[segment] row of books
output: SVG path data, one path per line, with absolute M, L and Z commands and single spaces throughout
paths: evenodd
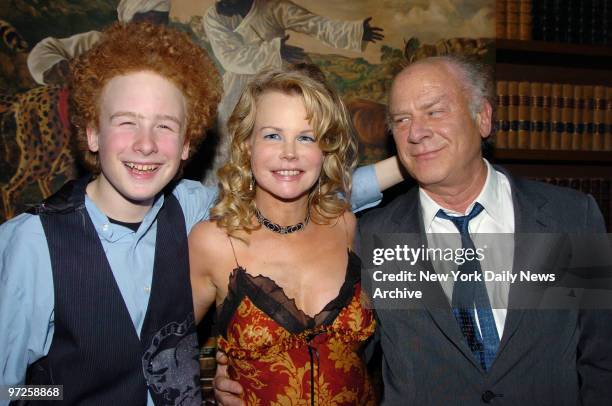
M 496 0 L 496 32 L 497 38 L 562 42 L 603 45 L 612 43 L 612 1 L 608 0 Z
M 504 81 L 497 81 L 496 87 L 497 99 L 495 148 L 500 149 L 565 150 L 598 151 L 612 151 L 612 87 L 553 83 Z
M 603 215 L 608 232 L 612 232 L 612 203 L 611 199 L 612 191 L 612 183 L 611 179 L 599 178 L 564 178 L 548 177 L 546 178 L 536 178 L 536 180 L 564 187 L 568 187 L 592 195 L 596 201 Z
M 533 7 L 532 0 L 496 0 L 495 16 L 496 20 L 496 38 L 515 39 L 528 40 L 532 39 L 532 11 Z

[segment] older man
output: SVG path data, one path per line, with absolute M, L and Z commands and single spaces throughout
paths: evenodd
M 492 288 L 488 285 L 436 284 L 427 291 L 442 298 L 442 303 L 432 304 L 426 300 L 410 309 L 376 307 L 378 326 L 376 341 L 381 346 L 384 389 L 383 404 L 390 405 L 473 405 L 483 403 L 502 405 L 585 405 L 608 404 L 612 398 L 612 324 L 609 311 L 539 310 L 490 303 L 490 298 L 501 297 L 500 303 L 512 303 L 515 286 L 499 284 Z M 389 99 L 390 121 L 400 160 L 419 185 L 383 208 L 370 212 L 360 219 L 360 236 L 362 243 L 381 233 L 412 233 L 427 245 L 436 233 L 460 233 L 462 245 L 473 244 L 472 238 L 477 232 L 513 235 L 509 260 L 515 273 L 525 265 L 524 249 L 518 236 L 523 233 L 605 233 L 603 219 L 592 197 L 571 190 L 514 178 L 501 168 L 491 166 L 482 156 L 480 143 L 490 135 L 492 123 L 491 79 L 479 64 L 455 57 L 437 57 L 422 60 L 404 69 L 394 80 Z M 218 377 L 217 388 L 237 392 L 234 383 Z M 238 402 L 226 393 L 218 392 L 218 396 L 228 405 Z M 473 289 L 466 295 L 466 285 Z
M 483 301 L 465 307 L 457 304 L 457 293 L 463 289 L 456 281 L 454 286 L 440 286 L 451 306 L 409 310 L 377 309 L 380 343 L 383 353 L 384 400 L 386 404 L 471 405 L 480 403 L 548 405 L 605 404 L 610 401 L 611 364 L 610 329 L 604 321 L 608 314 L 565 310 L 532 310 L 491 306 L 487 298 L 501 295 L 506 304 L 515 286 L 505 289 L 500 285 L 497 292 L 485 292 Z M 460 233 L 465 244 L 477 233 L 604 233 L 605 229 L 602 217 L 592 197 L 569 190 L 514 178 L 501 168 L 493 167 L 481 155 L 481 141 L 489 136 L 491 129 L 491 80 L 477 64 L 453 56 L 424 59 L 403 70 L 396 78 L 391 88 L 389 108 L 392 129 L 401 162 L 419 185 L 384 208 L 368 214 L 359 222 L 362 241 L 377 233 L 425 233 L 428 237 L 434 233 Z M 515 273 L 524 265 L 519 253 L 520 238 L 515 240 L 513 269 Z

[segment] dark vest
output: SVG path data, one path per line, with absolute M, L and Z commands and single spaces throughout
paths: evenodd
M 149 302 L 140 337 L 136 333 L 134 326 L 113 275 L 98 235 L 85 207 L 84 198 L 88 177 L 66 184 L 60 191 L 32 211 L 40 215 L 49 248 L 53 275 L 55 301 L 54 314 L 55 330 L 48 355 L 31 366 L 28 373 L 28 384 L 52 384 L 63 385 L 63 404 L 96 405 L 146 405 L 147 387 L 156 405 L 201 405 L 201 396 L 199 381 L 199 355 L 189 276 L 188 249 L 183 212 L 176 198 L 169 192 L 157 217 L 157 228 L 153 278 Z M 40 405 L 48 405 L 49 401 L 43 401 Z

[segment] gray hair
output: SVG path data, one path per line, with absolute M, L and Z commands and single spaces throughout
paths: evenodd
M 492 123 L 495 123 L 496 94 L 492 67 L 475 58 L 462 55 L 453 55 L 449 54 L 444 56 L 429 58 L 429 60 L 438 61 L 445 63 L 449 66 L 454 69 L 462 83 L 460 84 L 467 93 L 468 103 L 468 107 L 473 119 L 476 120 L 478 114 L 481 112 L 485 102 L 488 102 L 492 108 Z M 481 147 L 483 154 L 487 155 L 490 151 L 492 146 L 492 137 L 487 137 L 482 140 Z M 492 126 L 490 136 L 494 135 L 496 126 Z
M 477 115 L 482 109 L 484 102 L 488 102 L 493 108 L 495 105 L 495 93 L 491 67 L 472 57 L 468 57 L 460 55 L 447 55 L 435 57 L 427 58 L 418 62 L 434 62 L 439 61 L 448 65 L 454 69 L 461 81 L 460 84 L 467 93 L 469 106 L 468 106 L 474 120 Z
M 429 57 L 421 59 L 404 68 L 409 69 L 412 65 L 424 64 L 441 63 L 447 65 L 457 74 L 457 78 L 460 82 L 459 84 L 467 94 L 468 102 L 468 107 L 473 119 L 476 119 L 477 114 L 482 110 L 483 104 L 486 100 L 494 109 L 495 104 L 495 92 L 492 71 L 491 67 L 481 62 L 475 58 L 466 56 L 449 54 L 449 55 Z M 391 122 L 388 120 L 389 128 L 391 128 Z

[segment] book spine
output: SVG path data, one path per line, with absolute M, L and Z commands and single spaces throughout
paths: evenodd
M 594 87 L 594 102 L 593 125 L 593 150 L 599 151 L 606 150 L 605 138 L 606 102 L 606 87 L 604 86 L 598 85 Z
M 547 41 L 553 41 L 555 38 L 555 25 L 557 21 L 556 16 L 551 12 L 554 8 L 554 2 L 557 0 L 543 0 L 542 5 L 545 13 L 542 17 L 544 22 L 543 28 L 544 34 L 543 39 Z
M 519 104 L 518 82 L 514 81 L 508 81 L 508 95 L 509 99 L 508 110 L 508 119 L 509 123 L 508 136 L 508 148 L 512 149 L 516 149 L 518 146 L 519 116 L 518 108 Z
M 580 85 L 573 85 L 574 94 L 573 92 L 574 107 L 572 119 L 572 123 L 571 150 L 580 150 L 582 146 L 582 139 L 583 133 L 581 124 L 582 122 L 582 117 L 585 103 L 584 98 L 584 87 Z
M 506 6 L 507 8 L 506 0 L 497 0 L 495 7 L 495 16 L 496 38 L 502 39 L 506 38 L 506 30 L 507 18 L 506 20 L 507 13 Z
M 584 29 L 585 25 L 585 9 L 586 5 L 584 0 L 569 0 L 573 2 L 574 17 L 573 18 L 573 27 L 572 29 L 574 40 L 573 42 L 580 43 L 584 42 L 585 33 Z
M 602 28 L 603 26 L 602 35 L 602 44 L 607 45 L 612 44 L 612 4 L 608 1 L 604 2 L 602 16 L 603 21 L 602 22 Z
M 587 44 L 591 39 L 591 28 L 593 8 L 592 7 L 592 0 L 584 0 L 581 7 L 578 11 L 581 13 L 580 22 L 580 26 L 578 34 L 578 40 L 580 43 Z
M 604 119 L 605 124 L 604 133 L 605 133 L 604 138 L 604 150 L 608 151 L 612 151 L 612 87 L 606 87 L 606 98 L 605 121 Z
M 565 9 L 565 32 L 564 34 L 565 38 L 565 42 L 576 42 L 576 20 L 578 20 L 578 16 L 576 15 L 575 0 L 565 0 L 564 11 Z
M 530 84 L 530 94 L 531 98 L 530 107 L 530 111 L 531 129 L 529 137 L 529 149 L 537 150 L 542 148 L 542 137 L 544 128 L 543 121 L 543 84 L 538 82 L 534 82 Z
M 593 35 L 596 29 L 593 27 L 593 23 L 597 18 L 597 4 L 596 0 L 586 0 L 584 7 L 584 37 L 583 39 L 585 44 L 593 44 Z
M 519 94 L 518 117 L 519 123 L 517 145 L 517 149 L 529 149 L 530 126 L 531 122 L 530 115 L 530 104 L 531 100 L 530 95 L 530 82 L 520 82 L 518 89 Z
M 574 111 L 574 87 L 570 84 L 563 84 L 562 87 L 563 103 L 561 117 L 563 128 L 561 134 L 561 141 L 560 149 L 565 150 L 571 149 L 573 132 L 573 123 L 572 123 Z
M 506 38 L 511 39 L 519 39 L 519 18 L 520 8 L 519 4 L 520 0 L 506 0 Z
M 552 87 L 551 83 L 543 83 L 542 86 L 543 103 L 542 112 L 542 118 L 543 128 L 541 140 L 541 149 L 547 150 L 551 148 L 551 120 L 552 98 Z
M 535 40 L 544 40 L 544 26 L 546 22 L 547 15 L 546 7 L 548 2 L 544 1 L 535 1 L 532 6 L 532 38 Z
M 594 44 L 603 44 L 602 38 L 604 30 L 603 29 L 604 17 L 603 19 L 604 7 L 604 3 L 610 0 L 592 0 L 591 31 L 590 29 L 591 37 L 589 43 Z
M 496 84 L 497 102 L 496 122 L 497 121 L 496 132 L 495 147 L 499 149 L 508 149 L 508 132 L 509 128 L 508 113 L 509 98 L 508 93 L 508 82 L 499 80 Z
M 567 19 L 566 6 L 564 0 L 552 0 L 552 6 L 550 12 L 553 17 L 552 24 L 554 34 L 552 39 L 557 42 L 566 42 L 567 38 L 566 34 L 567 32 Z
M 521 40 L 530 40 L 532 37 L 532 0 L 520 0 L 519 5 L 519 29 L 518 38 Z
M 559 150 L 561 147 L 561 135 L 564 129 L 562 117 L 563 103 L 564 102 L 563 98 L 562 85 L 557 83 L 552 84 L 551 115 L 551 135 L 550 150 Z
M 579 125 L 581 133 L 580 137 L 581 139 L 581 150 L 588 151 L 593 150 L 594 146 L 593 133 L 593 124 L 594 102 L 594 87 L 591 85 L 585 85 L 583 88 L 583 102 L 584 104 Z

